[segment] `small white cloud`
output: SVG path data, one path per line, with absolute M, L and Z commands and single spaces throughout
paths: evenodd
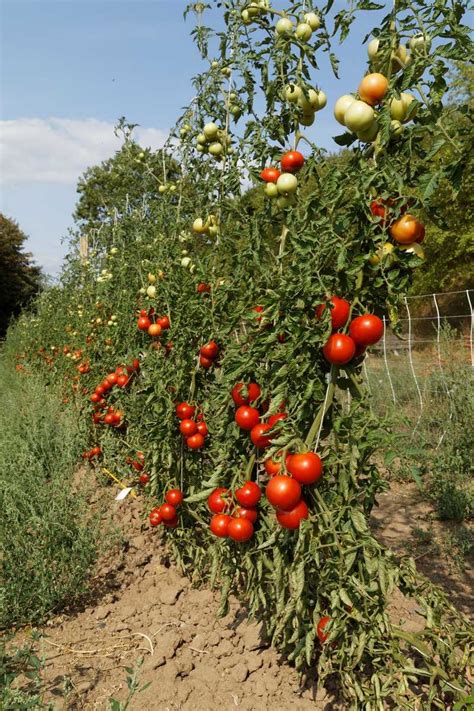
M 79 120 L 56 118 L 52 117 L 47 119 L 28 118 L 0 121 L 0 157 L 1 163 L 0 182 L 6 184 L 15 184 L 36 182 L 49 183 L 75 184 L 86 168 L 112 156 L 121 144 L 121 139 L 114 135 L 114 124 L 94 119 Z M 163 145 L 168 134 L 160 129 L 136 127 L 134 134 L 136 140 L 145 147 L 156 149 Z

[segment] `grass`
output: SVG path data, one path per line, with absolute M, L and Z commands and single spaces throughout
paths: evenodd
M 2 513 L 0 520 L 0 629 L 43 620 L 50 614 L 73 601 L 86 590 L 88 574 L 96 558 L 98 537 L 98 522 L 88 510 L 84 492 L 75 490 L 73 479 L 86 435 L 73 408 L 63 406 L 59 390 L 37 373 L 18 373 L 0 353 L 0 509 Z

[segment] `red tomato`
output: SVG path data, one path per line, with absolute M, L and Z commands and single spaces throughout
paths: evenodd
M 137 459 L 141 461 L 143 461 L 145 460 L 145 456 L 143 452 L 141 451 L 137 451 L 136 454 Z
M 187 446 L 192 449 L 199 449 L 203 447 L 205 442 L 203 435 L 199 433 L 196 433 L 186 439 Z
M 139 371 L 140 369 L 140 360 L 137 358 L 135 358 L 132 363 L 133 370 L 135 371 Z
M 383 219 L 384 219 L 386 215 L 386 209 L 380 200 L 373 200 L 370 204 L 370 210 L 373 216 L 379 217 Z
M 265 182 L 270 183 L 276 183 L 278 179 L 281 174 L 279 170 L 275 167 L 269 167 L 262 170 L 260 174 L 260 178 Z
M 142 316 L 138 319 L 137 323 L 138 329 L 144 331 L 148 331 L 149 327 L 150 327 L 151 323 L 150 319 L 146 316 Z
M 214 361 L 200 354 L 199 361 L 200 364 L 203 368 L 208 369 L 212 366 Z
M 249 520 L 245 518 L 231 518 L 228 527 L 227 532 L 229 537 L 238 542 L 244 542 L 248 540 L 253 536 L 254 530 L 253 524 Z
M 367 315 L 359 316 L 352 320 L 349 327 L 349 333 L 356 345 L 365 346 L 371 345 L 379 341 L 383 334 L 384 329 L 383 322 L 380 318 L 373 314 L 365 314 Z
M 120 424 L 122 420 L 122 414 L 118 411 L 114 411 L 116 412 L 112 413 L 112 419 L 113 417 L 112 423 L 116 426 Z
M 324 632 L 325 629 L 328 623 L 330 622 L 331 618 L 327 616 L 323 616 L 319 621 L 317 625 L 317 635 L 320 642 L 322 645 L 326 641 L 329 635 Z
M 102 416 L 100 413 L 95 413 L 92 415 L 92 419 L 95 425 L 101 422 Z
M 204 421 L 200 421 L 197 425 L 197 432 L 203 436 L 204 437 L 206 437 L 209 433 L 207 425 Z
M 289 473 L 301 484 L 309 485 L 319 480 L 322 475 L 323 467 L 320 457 L 316 454 L 312 452 L 304 452 L 290 455 L 286 461 L 286 466 Z
M 117 385 L 122 388 L 126 387 L 129 381 L 129 377 L 127 375 L 121 374 L 120 376 L 119 374 L 117 381 Z
M 250 508 L 246 508 L 240 506 L 235 509 L 234 514 L 235 518 L 243 518 L 249 520 L 253 525 L 256 521 L 259 513 L 254 509 Z
M 199 283 L 196 289 L 198 293 L 208 293 L 211 291 L 211 287 L 209 284 L 203 283 Z
M 424 242 L 425 236 L 425 227 L 421 222 L 420 224 L 417 237 L 416 236 L 415 242 L 420 243 Z
M 139 472 L 143 470 L 144 466 L 145 465 L 141 462 L 137 460 L 135 460 L 131 462 L 131 464 L 134 469 Z
M 207 499 L 207 503 L 210 510 L 214 513 L 221 513 L 229 509 L 230 505 L 227 499 L 222 497 L 230 492 L 225 487 L 219 487 L 214 490 Z
M 94 392 L 90 397 L 90 401 L 94 403 L 98 403 L 99 402 L 101 398 L 99 394 L 96 392 Z
M 120 366 L 118 366 L 115 371 L 117 375 L 120 375 L 124 374 L 124 367 Z
M 301 498 L 301 486 L 296 480 L 288 476 L 280 475 L 276 475 L 268 482 L 266 489 L 266 495 L 269 502 L 278 509 L 288 511 L 294 508 Z
M 213 534 L 218 537 L 227 537 L 229 525 L 232 519 L 230 515 L 221 513 L 218 513 L 213 516 L 210 523 L 210 529 Z
M 255 408 L 245 405 L 243 405 L 236 410 L 235 417 L 235 421 L 240 428 L 246 430 L 250 430 L 259 423 L 260 417 L 259 411 Z
M 261 491 L 259 486 L 255 482 L 251 481 L 247 481 L 240 488 L 235 491 L 235 497 L 239 504 L 244 507 L 249 508 L 255 507 L 258 503 L 261 497 Z
M 276 514 L 277 520 L 283 528 L 292 529 L 298 528 L 302 519 L 308 519 L 308 509 L 307 505 L 303 499 L 300 500 L 295 507 L 288 511 L 277 510 Z
M 160 326 L 162 330 L 166 330 L 170 328 L 170 322 L 169 317 L 166 315 L 156 319 L 156 323 Z
M 179 506 L 182 502 L 184 497 L 182 491 L 179 489 L 171 489 L 166 492 L 165 497 L 166 502 L 171 505 L 175 507 Z
M 219 351 L 219 346 L 215 341 L 211 341 L 200 348 L 200 354 L 206 358 L 211 360 L 215 359 Z
M 149 482 L 150 478 L 148 474 L 146 473 L 142 473 L 139 478 L 139 482 L 141 485 L 145 485 Z
M 169 520 L 163 520 L 164 525 L 169 528 L 176 528 L 178 525 L 178 518 L 176 515 L 173 519 Z
M 183 419 L 180 423 L 179 428 L 182 435 L 186 437 L 189 437 L 195 434 L 198 430 L 197 424 L 194 420 L 188 419 Z
M 281 463 L 269 458 L 264 461 L 264 467 L 266 472 L 270 477 L 275 476 L 280 473 L 281 469 Z
M 331 310 L 331 318 L 333 330 L 336 330 L 345 325 L 349 317 L 350 309 L 350 303 L 344 299 L 337 296 L 333 296 L 328 300 L 332 303 Z M 322 304 L 316 308 L 316 317 L 321 318 L 326 308 L 326 304 Z
M 118 377 L 116 373 L 112 373 L 106 376 L 106 381 L 112 385 L 113 385 L 117 383 Z
M 149 517 L 149 519 L 151 526 L 155 527 L 161 523 L 163 519 L 159 509 L 154 509 L 150 512 Z
M 260 305 L 258 305 L 252 308 L 253 311 L 259 313 L 263 313 L 264 311 L 264 307 Z M 259 324 L 262 320 L 262 316 L 258 316 L 256 320 Z
M 175 507 L 168 503 L 166 503 L 161 506 L 159 510 L 162 517 L 164 521 L 170 521 L 174 519 L 177 515 Z
M 98 385 L 95 389 L 95 393 L 96 393 L 100 396 L 101 396 L 105 393 L 105 389 L 102 385 Z
M 190 405 L 186 402 L 182 402 L 177 405 L 175 409 L 176 414 L 178 418 L 182 420 L 185 419 L 189 419 L 193 417 L 195 412 L 195 406 Z
M 354 356 L 356 346 L 352 338 L 344 334 L 336 333 L 331 335 L 327 343 L 323 348 L 323 353 L 326 359 L 330 363 L 338 365 L 342 365 L 348 363 Z
M 139 313 L 140 318 L 141 317 L 145 317 L 148 316 L 148 311 L 144 309 L 141 309 Z
M 90 450 L 91 456 L 96 457 L 100 456 L 102 453 L 102 451 L 101 447 L 97 446 Z
M 303 166 L 305 161 L 304 156 L 298 151 L 290 151 L 282 156 L 281 161 L 281 167 L 283 172 L 287 172 L 292 173 L 299 171 Z
M 272 427 L 279 421 L 283 420 L 287 417 L 287 413 L 279 413 L 273 415 L 269 417 L 268 422 L 271 428 Z
M 249 383 L 247 386 L 243 383 L 237 383 L 232 390 L 232 397 L 236 405 L 240 406 L 247 405 L 256 400 L 260 397 L 261 391 L 260 386 L 255 383 Z M 242 391 L 244 388 L 248 395 L 244 398 Z
M 106 380 L 102 381 L 101 386 L 104 390 L 105 391 L 107 391 L 111 389 L 112 388 L 112 384 L 107 380 L 105 379 Z
M 270 425 L 265 423 L 261 423 L 254 426 L 250 432 L 250 436 L 253 443 L 258 449 L 263 449 L 271 445 L 271 438 L 265 435 L 272 429 Z

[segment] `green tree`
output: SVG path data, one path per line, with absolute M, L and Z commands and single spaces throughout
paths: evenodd
M 27 237 L 15 221 L 0 213 L 0 336 L 4 335 L 11 317 L 19 314 L 21 308 L 25 305 L 39 292 L 41 285 L 41 269 L 32 263 L 31 254 L 23 251 L 23 246 Z

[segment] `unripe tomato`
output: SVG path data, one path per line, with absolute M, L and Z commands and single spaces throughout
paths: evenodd
M 171 489 L 166 492 L 165 497 L 166 502 L 171 505 L 175 507 L 179 506 L 183 501 L 183 492 L 179 489 Z
M 326 641 L 329 635 L 324 632 L 325 629 L 328 623 L 330 622 L 331 618 L 327 616 L 323 616 L 319 621 L 317 625 L 317 635 L 320 642 L 322 645 Z
M 218 537 L 227 537 L 229 525 L 232 519 L 230 515 L 226 514 L 218 513 L 213 516 L 210 523 L 210 529 L 213 534 Z
M 138 329 L 143 331 L 147 331 L 151 324 L 151 323 L 150 319 L 146 316 L 142 316 L 138 319 L 137 323 Z
M 288 511 L 280 510 L 276 511 L 276 516 L 279 523 L 283 528 L 292 529 L 300 528 L 299 527 L 301 520 L 308 518 L 308 508 L 306 503 L 302 498 L 296 505 L 296 506 Z
M 363 130 L 357 131 L 356 135 L 359 140 L 363 142 L 373 142 L 377 136 L 379 131 L 379 127 L 378 123 L 375 119 L 371 125 L 367 128 Z
M 261 497 L 261 491 L 259 486 L 255 482 L 251 481 L 247 481 L 240 488 L 235 491 L 235 497 L 239 504 L 247 508 L 251 508 L 255 507 L 258 503 Z
M 321 22 L 319 17 L 316 13 L 312 12 L 308 12 L 310 13 L 305 13 L 304 18 L 305 23 L 306 23 L 310 26 L 313 31 L 319 29 L 320 25 L 321 27 Z
M 264 190 L 266 196 L 272 199 L 278 197 L 279 193 L 277 188 L 276 183 L 270 182 L 265 184 Z
M 334 109 L 334 115 L 336 119 L 341 125 L 345 126 L 344 119 L 345 114 L 350 105 L 355 101 L 354 95 L 342 95 L 336 102 Z
M 293 22 L 287 17 L 282 17 L 277 21 L 275 28 L 277 35 L 285 37 L 291 35 L 293 28 Z
M 198 431 L 197 424 L 194 420 L 190 419 L 183 419 L 180 423 L 179 428 L 182 435 L 186 437 L 189 437 L 193 435 Z
M 161 506 L 159 510 L 163 520 L 166 521 L 171 521 L 176 517 L 177 513 L 175 507 L 168 503 L 166 503 Z
M 307 485 L 312 484 L 319 480 L 322 475 L 323 469 L 322 461 L 318 455 L 312 452 L 290 454 L 286 461 L 286 466 L 289 473 L 301 484 Z
M 254 530 L 253 524 L 247 519 L 239 517 L 240 518 L 231 518 L 227 530 L 228 536 L 237 542 L 244 542 L 248 540 L 253 536 Z
M 185 402 L 182 402 L 177 405 L 175 409 L 176 414 L 178 418 L 182 420 L 185 419 L 191 419 L 194 415 L 196 409 L 195 406 L 192 406 Z
M 331 321 L 333 330 L 336 330 L 345 325 L 349 317 L 350 309 L 350 303 L 344 299 L 337 296 L 333 296 L 328 300 L 332 303 L 331 312 Z M 326 304 L 322 304 L 316 308 L 316 317 L 321 318 L 326 308 Z
M 291 194 L 295 192 L 297 188 L 298 182 L 296 176 L 290 173 L 282 173 L 278 179 L 276 185 L 278 192 L 282 195 Z
M 186 439 L 187 446 L 191 449 L 199 449 L 203 447 L 205 442 L 204 438 L 200 433 L 196 433 Z
M 403 215 L 391 225 L 389 232 L 393 239 L 401 244 L 409 244 L 416 241 L 422 230 L 423 224 L 418 220 L 419 219 L 408 213 Z
M 159 509 L 154 509 L 150 512 L 149 517 L 150 525 L 154 527 L 159 525 L 162 521 L 163 519 Z
M 230 492 L 225 487 L 219 487 L 214 490 L 207 499 L 207 503 L 209 508 L 211 512 L 216 513 L 221 513 L 230 508 L 229 501 L 222 497 Z
M 150 481 L 150 478 L 148 474 L 146 473 L 142 473 L 139 478 L 139 481 L 140 485 L 144 486 L 145 485 Z
M 200 354 L 206 358 L 211 360 L 215 359 L 218 353 L 219 349 L 218 345 L 215 341 L 211 341 L 200 348 Z
M 249 406 L 243 405 L 237 409 L 235 416 L 235 421 L 240 428 L 244 430 L 250 430 L 258 424 L 260 419 L 260 415 L 259 411 L 255 408 Z
M 356 347 L 354 342 L 351 337 L 344 334 L 336 333 L 331 335 L 325 346 L 323 348 L 323 353 L 327 361 L 332 364 L 341 365 L 348 363 L 354 356 Z
M 374 105 L 380 102 L 384 97 L 388 89 L 388 81 L 386 77 L 379 73 L 372 73 L 365 76 L 359 84 L 358 91 L 361 100 L 371 105 Z
M 262 170 L 260 174 L 260 178 L 267 183 L 276 183 L 281 173 L 277 168 L 273 167 L 269 167 Z
M 247 385 L 243 383 L 238 383 L 233 387 L 232 392 L 232 397 L 235 404 L 240 406 L 247 405 L 256 400 L 260 397 L 261 393 L 261 389 L 259 385 L 252 382 Z M 247 393 L 247 397 L 243 397 L 242 390 L 245 389 Z
M 302 93 L 302 88 L 295 84 L 290 84 L 285 87 L 284 96 L 287 101 L 291 103 L 296 103 L 298 99 Z
M 305 160 L 303 154 L 298 151 L 294 150 L 295 151 L 289 151 L 282 156 L 281 161 L 281 166 L 284 173 L 293 173 L 299 171 L 303 167 Z
M 162 330 L 160 325 L 157 323 L 151 323 L 149 327 L 147 333 L 152 337 L 157 337 L 161 334 Z
M 384 329 L 383 322 L 379 317 L 373 314 L 367 314 L 365 315 L 359 316 L 352 320 L 349 329 L 350 336 L 356 345 L 360 345 L 365 347 L 373 344 L 379 341 L 383 334 Z
M 355 132 L 355 133 L 369 129 L 373 125 L 375 113 L 372 107 L 363 101 L 354 100 L 348 107 L 344 115 L 344 125 L 346 125 L 349 130 Z
M 209 433 L 207 425 L 204 421 L 200 421 L 197 425 L 197 432 L 201 434 L 205 438 Z
M 168 330 L 170 327 L 170 323 L 169 318 L 167 315 L 163 315 L 165 316 L 159 317 L 156 321 L 156 323 L 160 326 L 162 330 Z
M 271 445 L 271 438 L 265 435 L 271 428 L 269 424 L 261 423 L 254 426 L 250 432 L 250 436 L 253 443 L 258 449 L 263 449 Z
M 253 524 L 255 523 L 258 517 L 258 512 L 254 509 L 240 506 L 235 508 L 234 515 L 237 518 L 243 518 L 249 520 Z
M 303 42 L 307 42 L 311 38 L 312 34 L 312 29 L 310 25 L 306 23 L 299 23 L 296 27 L 295 36 Z
M 217 137 L 219 129 L 217 125 L 213 122 L 209 122 L 204 126 L 203 131 L 204 134 L 207 140 L 211 140 Z
M 271 505 L 278 509 L 285 511 L 289 511 L 294 508 L 301 498 L 301 486 L 296 480 L 288 476 L 280 475 L 276 475 L 268 482 L 266 489 L 266 496 Z

